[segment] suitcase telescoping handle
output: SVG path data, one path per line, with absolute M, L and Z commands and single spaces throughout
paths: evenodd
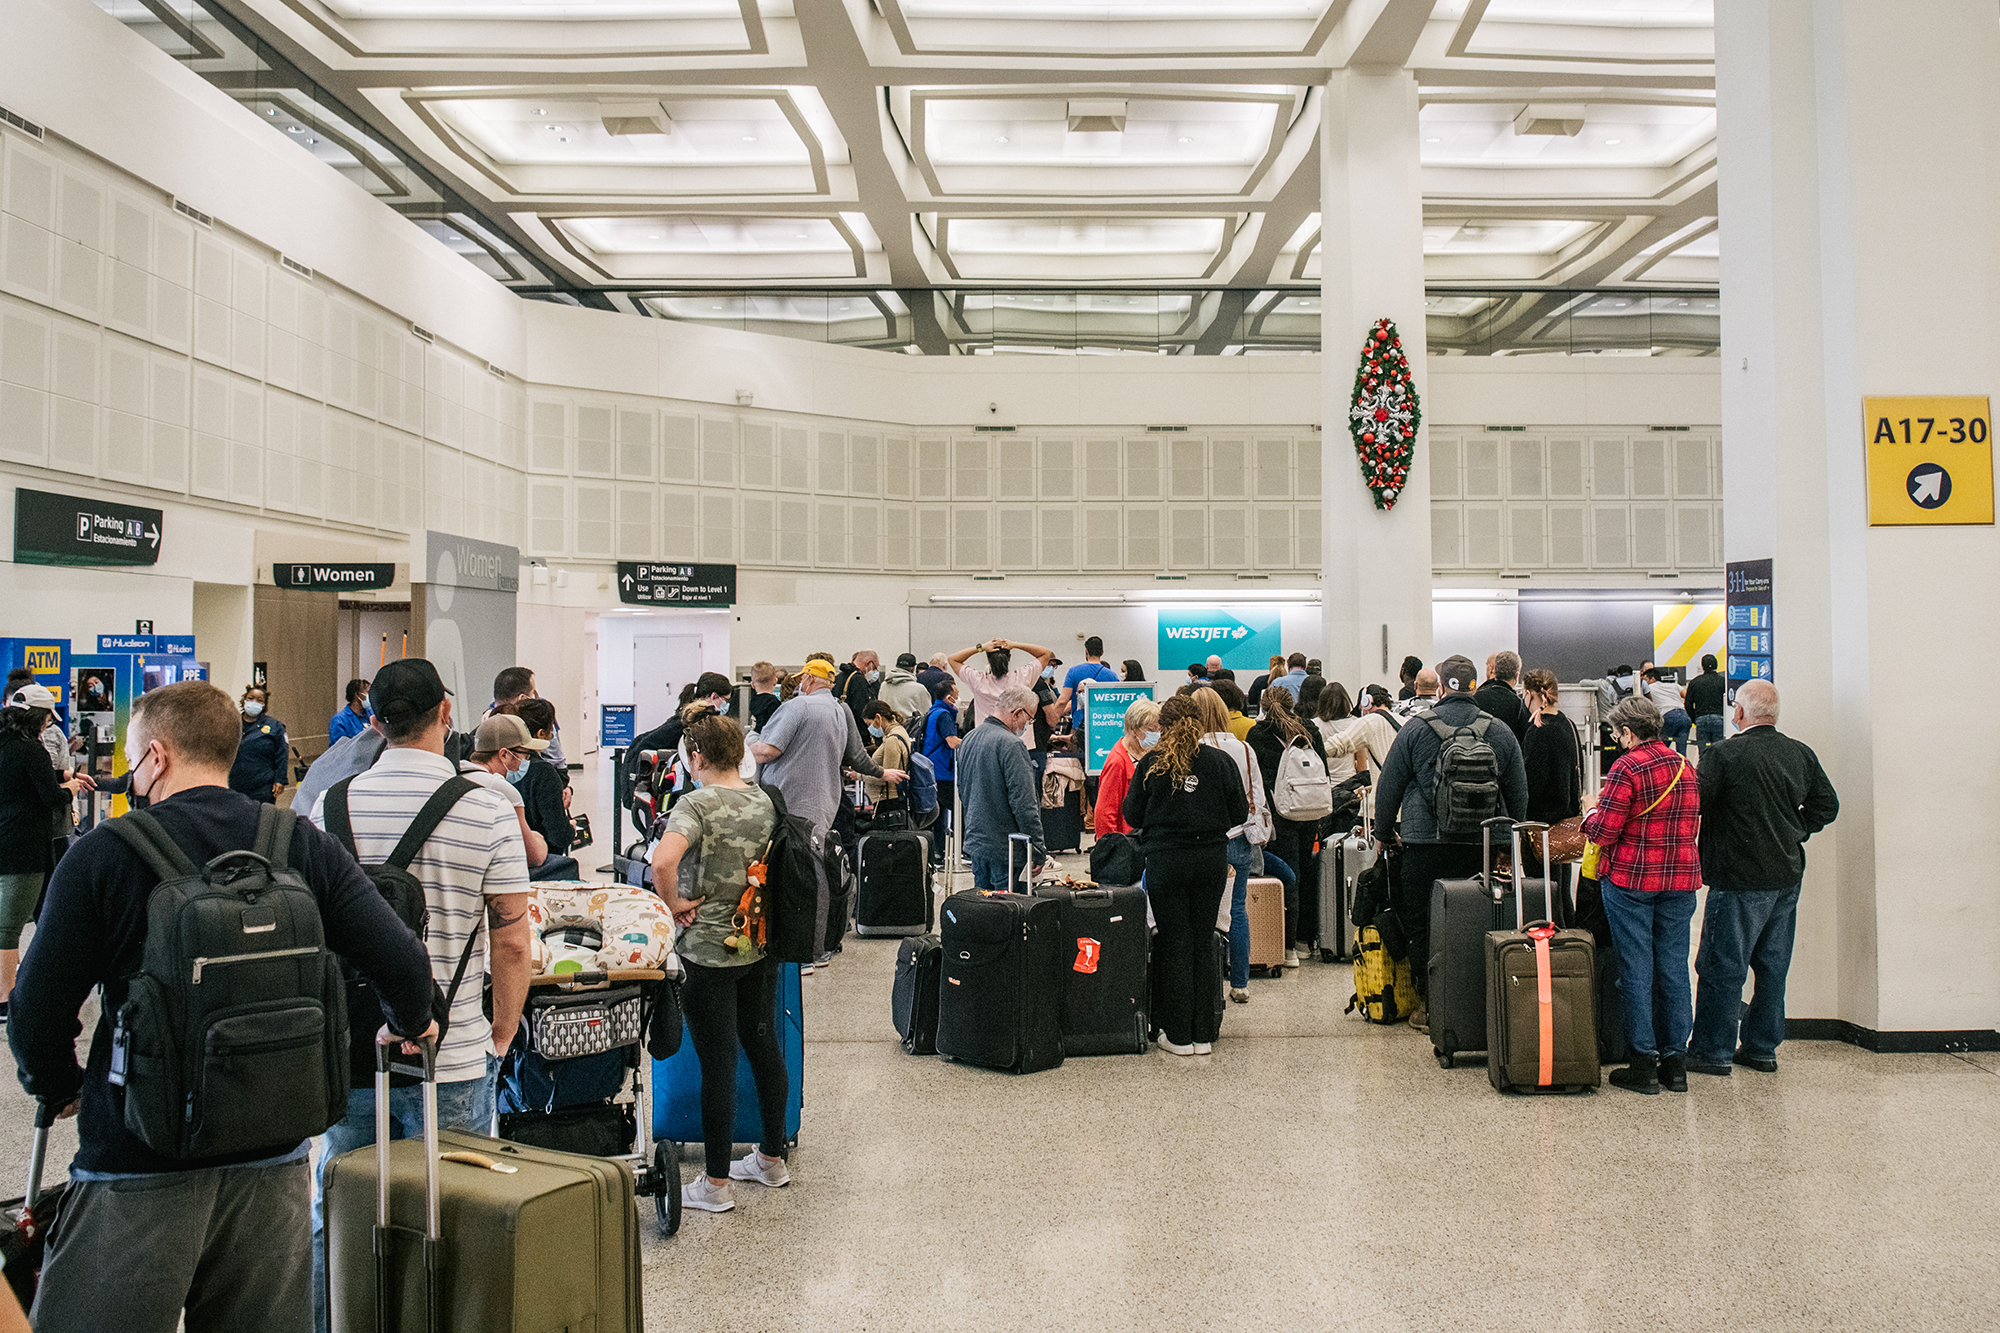
M 1017 833 L 1008 835 L 1007 848 L 1007 882 L 1009 891 L 1027 893 L 1031 887 L 1032 871 L 1032 839 L 1030 835 Z M 1020 876 L 1021 888 L 1016 889 L 1015 852 L 1017 841 L 1021 846 L 1023 868 Z
M 1528 821 L 1512 825 L 1512 852 L 1517 931 L 1525 932 L 1526 926 L 1524 903 L 1523 833 L 1543 835 L 1544 854 L 1542 858 L 1546 921 L 1554 926 L 1553 889 L 1551 871 L 1547 851 L 1546 835 L 1550 826 L 1545 823 Z
M 58 1117 L 63 1105 L 42 1098 L 37 1104 L 29 1167 L 29 1176 L 24 1194 L 24 1207 L 31 1212 L 41 1198 L 50 1129 Z
M 426 1215 L 422 1239 L 426 1289 L 427 1333 L 442 1331 L 442 1264 L 440 1162 L 439 1158 L 436 1066 L 438 1047 L 435 1038 L 418 1038 L 419 1062 L 414 1065 L 399 1062 L 402 1039 L 387 1035 L 378 1040 L 376 1051 L 375 1106 L 377 1157 L 377 1216 L 373 1239 L 376 1268 L 376 1326 L 380 1333 L 394 1333 L 400 1322 L 392 1312 L 400 1308 L 393 1303 L 393 1231 L 391 1221 L 390 1156 L 390 1075 L 395 1072 L 420 1079 L 426 1171 Z
M 1493 876 L 1493 862 L 1492 845 L 1496 831 L 1504 838 L 1516 826 L 1511 818 L 1503 815 L 1486 819 L 1481 826 L 1482 854 L 1482 881 L 1496 905 L 1502 900 L 1503 889 Z

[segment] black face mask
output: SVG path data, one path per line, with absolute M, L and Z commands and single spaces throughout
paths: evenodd
M 990 672 L 996 680 L 1004 678 L 1007 674 L 1011 661 L 1011 650 L 1005 649 L 988 651 L 986 657 Z

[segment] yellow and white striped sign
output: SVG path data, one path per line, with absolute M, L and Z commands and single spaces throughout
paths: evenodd
M 1654 664 L 1663 667 L 1684 667 L 1696 664 L 1704 654 L 1714 654 L 1720 661 L 1725 649 L 1724 606 L 1712 603 L 1655 604 L 1653 609 L 1654 631 Z

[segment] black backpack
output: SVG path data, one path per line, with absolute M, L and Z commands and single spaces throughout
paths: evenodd
M 464 776 L 455 776 L 441 785 L 428 799 L 384 863 L 361 866 L 398 917 L 421 940 L 428 941 L 428 901 L 422 884 L 408 869 L 427 841 L 460 799 L 480 786 Z M 373 1088 L 375 1075 L 375 1036 L 387 1019 L 372 983 L 344 962 L 347 1010 L 352 1031 L 348 1078 L 352 1088 Z M 353 777 L 332 786 L 325 792 L 323 814 L 326 831 L 360 862 L 352 828 L 348 800 Z M 440 1047 L 449 1013 L 449 999 L 433 984 L 433 1012 L 440 1025 Z M 479 933 L 475 924 L 453 982 L 454 997 Z M 406 1075 L 393 1075 L 392 1082 L 398 1086 L 413 1086 L 416 1080 Z
M 126 1130 L 162 1156 L 190 1160 L 279 1149 L 323 1132 L 346 1116 L 348 1022 L 338 958 L 327 949 L 317 896 L 288 861 L 295 814 L 269 805 L 262 807 L 253 848 L 224 853 L 197 868 L 150 812 L 136 811 L 107 824 L 161 879 L 150 895 L 141 969 L 127 978 L 128 994 L 115 1017 L 110 1081 L 121 1088 Z
M 1101 885 L 1120 886 L 1139 883 L 1145 869 L 1145 855 L 1139 843 L 1127 835 L 1111 833 L 1097 839 L 1090 854 L 1090 872 L 1092 880 Z
M 1428 711 L 1421 715 L 1440 739 L 1441 746 L 1436 763 L 1432 803 L 1439 834 L 1449 841 L 1477 841 L 1483 821 L 1504 814 L 1502 807 L 1498 758 L 1485 736 L 1494 719 L 1483 713 L 1471 725 L 1455 727 Z
M 772 839 L 765 856 L 769 927 L 766 954 L 780 963 L 812 964 L 817 957 L 822 924 L 818 904 L 818 854 L 813 851 L 813 826 L 807 818 L 790 814 L 777 788 L 765 784 L 761 788 L 771 800 L 776 817 Z

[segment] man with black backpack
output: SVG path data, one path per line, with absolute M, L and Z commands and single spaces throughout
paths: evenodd
M 1477 680 L 1473 664 L 1463 656 L 1451 656 L 1438 664 L 1439 700 L 1435 706 L 1412 715 L 1397 734 L 1375 787 L 1378 828 L 1385 844 L 1399 835 L 1402 847 L 1401 890 L 1393 908 L 1408 940 L 1412 968 L 1421 996 L 1429 953 L 1429 911 L 1434 880 L 1466 878 L 1481 872 L 1480 821 L 1497 816 L 1525 819 L 1528 788 L 1520 746 L 1508 727 L 1481 710 L 1471 696 Z M 1421 1002 L 1411 1024 L 1422 1027 L 1427 1012 Z
M 485 1135 L 492 1130 L 498 1065 L 520 1025 L 530 977 L 527 872 L 520 820 L 503 798 L 459 774 L 443 751 L 452 720 L 452 698 L 432 663 L 414 658 L 389 663 L 376 674 L 372 695 L 387 747 L 370 770 L 329 789 L 313 813 L 314 822 L 348 845 L 384 897 L 423 924 L 430 968 L 446 1017 L 436 1062 L 438 1126 Z M 356 1050 L 345 1117 L 325 1132 L 321 1166 L 340 1154 L 376 1142 L 373 1076 Z M 422 1134 L 421 1087 L 393 1087 L 389 1111 L 394 1131 L 408 1138 Z M 325 1275 L 323 1198 L 314 1208 L 315 1276 Z M 482 981 L 491 972 L 492 1019 L 483 1012 Z M 366 994 L 350 991 L 360 1007 Z
M 394 1034 L 434 1034 L 431 974 L 422 943 L 401 923 L 367 876 L 329 837 L 297 823 L 291 813 L 228 790 L 227 778 L 242 730 L 234 700 L 211 684 L 192 680 L 155 690 L 134 701 L 127 742 L 132 792 L 148 799 L 148 809 L 106 823 L 83 838 L 58 865 L 13 994 L 9 1035 L 24 1088 L 47 1106 L 78 1117 L 80 1146 L 49 1246 L 33 1314 L 36 1329 L 171 1333 L 183 1318 L 187 1329 L 300 1329 L 313 1308 L 308 1139 L 336 1121 L 345 1105 L 349 1042 L 339 959 L 350 962 L 378 993 Z M 102 985 L 102 1008 L 85 1068 L 74 1058 L 80 1006 Z

